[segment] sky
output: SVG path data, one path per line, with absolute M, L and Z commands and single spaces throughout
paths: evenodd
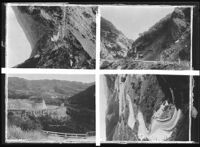
M 102 6 L 100 10 L 101 12 L 101 16 L 112 22 L 115 25 L 117 29 L 123 32 L 125 36 L 126 36 L 130 39 L 134 39 L 133 40 L 137 39 L 139 33 L 144 33 L 142 32 L 146 31 L 157 22 L 168 14 L 170 13 L 174 10 L 174 6 L 114 6 L 116 7 L 110 6 L 103 7 Z
M 24 32 L 23 31 L 15 16 L 13 9 L 9 6 L 7 6 L 6 25 L 6 48 L 7 54 L 6 58 L 7 62 L 6 61 L 7 67 L 12 67 L 23 62 L 27 59 L 28 59 L 31 53 L 31 47 L 28 40 L 27 39 Z
M 91 83 L 95 81 L 95 76 L 93 75 L 73 75 L 65 74 L 67 75 L 61 74 L 9 74 L 8 77 L 17 77 L 26 79 L 31 80 L 49 79 L 51 80 L 54 79 L 59 80 L 74 81 L 86 83 Z

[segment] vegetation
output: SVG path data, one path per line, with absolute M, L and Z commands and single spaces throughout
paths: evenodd
M 14 78 L 9 78 L 9 89 L 11 93 L 13 98 L 19 98 L 19 94 L 20 95 L 23 95 L 23 99 L 9 99 L 9 106 L 13 109 L 21 109 L 31 110 L 32 106 L 31 102 L 37 102 L 41 103 L 41 99 L 44 99 L 47 104 L 60 106 L 63 103 L 70 106 L 73 110 L 68 110 L 68 106 L 66 106 L 68 111 L 66 112 L 66 109 L 63 109 L 57 113 L 53 113 L 44 115 L 43 114 L 35 116 L 30 113 L 26 114 L 25 111 L 20 114 L 13 112 L 9 112 L 8 117 L 8 126 L 11 128 L 16 128 L 10 134 L 10 138 L 24 138 L 23 133 L 33 133 L 29 135 L 33 135 L 36 134 L 42 130 L 45 130 L 57 132 L 78 133 L 85 133 L 89 131 L 95 131 L 95 87 L 94 83 L 86 84 L 81 83 L 77 82 L 64 82 L 56 80 L 52 80 L 32 81 L 26 80 L 20 85 L 22 79 Z M 78 93 L 67 97 L 65 89 Z M 27 91 L 34 94 L 32 95 L 26 95 Z M 23 86 L 27 87 L 26 91 L 23 91 Z M 18 80 L 20 81 L 18 85 L 16 84 Z M 81 91 L 86 88 L 87 90 Z M 16 83 L 13 83 L 13 79 Z M 36 92 L 39 95 L 35 95 Z M 67 112 L 71 112 L 68 115 Z M 66 114 L 66 116 L 63 115 L 63 113 Z M 47 96 L 49 94 L 50 98 Z M 62 115 L 58 114 L 62 113 Z
M 53 105 L 59 105 L 61 104 L 67 99 L 73 95 L 78 93 L 84 90 L 89 87 L 93 83 L 88 84 L 79 82 L 54 80 L 33 80 L 33 81 L 15 77 L 9 77 L 8 80 L 8 97 L 14 99 L 28 99 L 35 102 L 39 102 L 43 99 L 45 99 L 46 103 L 46 104 Z M 51 98 L 54 97 L 56 98 Z
M 36 130 L 29 131 L 25 131 L 21 129 L 21 128 L 14 125 L 10 126 L 8 126 L 7 133 L 7 138 L 10 139 L 17 139 L 34 140 L 39 141 L 37 140 L 48 138 L 40 132 Z
M 37 130 L 41 130 L 42 128 L 42 127 L 38 119 L 34 117 L 31 116 L 27 117 L 23 117 L 15 115 L 12 113 L 8 113 L 8 125 L 13 126 L 19 127 L 20 129 L 24 131 Z

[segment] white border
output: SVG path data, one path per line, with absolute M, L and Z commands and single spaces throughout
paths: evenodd
M 162 144 L 175 144 L 173 143 L 178 144 L 185 144 L 186 143 L 187 144 L 196 143 L 192 141 L 103 141 L 100 143 L 109 144 L 117 144 L 115 143 L 122 144 L 155 144 L 153 143 Z
M 191 117 L 192 110 L 192 107 L 193 103 L 192 105 L 193 93 L 193 87 L 194 89 L 193 82 L 193 76 L 190 75 L 189 78 L 189 99 L 190 97 L 189 102 L 189 141 L 191 141 L 191 136 L 192 122 L 192 117 L 191 119 L 192 115 Z
M 132 3 L 128 4 L 102 4 L 98 5 L 100 4 L 73 4 L 73 1 L 72 3 L 64 2 L 34 2 L 36 3 L 32 2 L 26 2 L 20 3 L 22 2 L 16 3 L 17 2 L 13 3 L 8 3 L 10 2 L 6 3 L 9 4 L 11 6 L 95 6 L 102 7 L 100 6 L 106 7 L 119 6 L 136 7 L 140 6 L 142 7 L 146 6 L 149 7 L 153 6 L 152 7 L 158 6 L 163 7 L 194 7 L 194 5 L 170 5 L 166 4 L 165 6 L 165 4 L 157 5 L 139 4 L 133 4 L 135 3 L 131 4 Z
M 192 63 L 193 49 L 193 8 L 195 7 L 191 7 L 190 16 L 191 16 L 190 19 L 190 70 L 194 69 L 193 68 Z
M 75 69 L 38 69 L 29 68 L 31 69 L 19 68 L 2 68 L 2 73 L 9 74 L 46 74 L 98 74 L 96 75 L 101 74 L 144 74 L 161 75 L 190 75 L 197 76 L 199 75 L 199 71 L 197 70 L 180 70 L 176 71 L 170 70 L 119 70 L 121 69 L 115 70 L 98 70 L 100 69 L 93 70 Z
M 100 10 L 98 6 L 98 12 L 96 16 L 96 68 L 95 72 L 96 76 L 95 74 L 96 80 L 96 146 L 100 146 L 100 114 L 99 116 L 100 112 L 100 91 L 99 93 L 100 87 L 100 82 L 99 75 L 98 75 L 100 67 L 99 68 L 100 64 L 100 60 L 98 60 L 100 57 Z

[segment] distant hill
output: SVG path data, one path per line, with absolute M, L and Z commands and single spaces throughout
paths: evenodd
M 51 80 L 27 80 L 22 78 L 14 77 L 9 77 L 8 80 L 8 98 L 17 99 L 26 99 L 39 100 L 43 98 L 48 102 L 48 100 L 56 101 L 59 99 L 66 99 L 86 89 L 94 83 L 84 83 L 72 81 Z

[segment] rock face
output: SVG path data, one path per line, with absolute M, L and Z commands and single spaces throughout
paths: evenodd
M 62 6 L 12 6 L 18 21 L 22 27 L 30 43 L 32 50 L 32 52 L 29 59 L 28 59 L 23 63 L 15 67 L 21 68 L 90 68 L 94 68 L 95 64 L 95 49 L 96 23 L 96 19 L 97 7 Z
M 101 18 L 101 55 L 100 53 L 101 59 L 103 59 L 112 60 L 118 58 L 122 58 L 126 56 L 127 55 L 127 51 L 131 48 L 132 40 L 128 39 L 123 33 L 118 30 L 117 29 L 111 22 L 102 17 Z
M 141 34 L 139 38 L 135 40 L 133 44 L 132 45 L 132 50 L 129 50 L 128 56 L 131 57 L 135 57 L 137 53 L 141 55 L 140 56 L 141 60 L 154 61 L 178 61 L 178 59 L 183 60 L 189 61 L 190 59 L 190 8 L 176 8 L 173 12 L 162 19 L 147 31 Z
M 127 50 L 127 54 L 123 58 L 119 58 L 116 60 L 110 60 L 106 59 L 101 65 L 102 70 L 106 68 L 109 69 L 156 69 L 189 69 L 190 65 L 190 39 L 191 41 L 190 34 L 191 30 L 190 25 L 190 18 L 191 8 L 175 8 L 173 12 L 162 19 L 154 25 L 147 31 L 143 33 L 141 33 L 139 37 L 132 43 L 131 47 Z M 102 51 L 106 50 L 101 46 Z M 148 61 L 144 63 L 143 61 Z M 106 41 L 102 41 L 102 43 L 104 42 Z M 108 29 L 111 30 L 111 28 Z M 111 38 L 113 37 L 108 37 Z
M 189 140 L 188 136 L 189 120 L 188 116 L 189 112 L 189 78 L 185 76 L 166 76 L 144 75 L 106 75 L 106 80 L 108 87 L 107 107 L 106 120 L 106 134 L 107 140 L 133 140 L 131 141 L 140 140 L 178 140 L 176 141 Z M 176 79 L 176 83 L 172 82 Z M 158 116 L 159 118 L 155 117 Z

